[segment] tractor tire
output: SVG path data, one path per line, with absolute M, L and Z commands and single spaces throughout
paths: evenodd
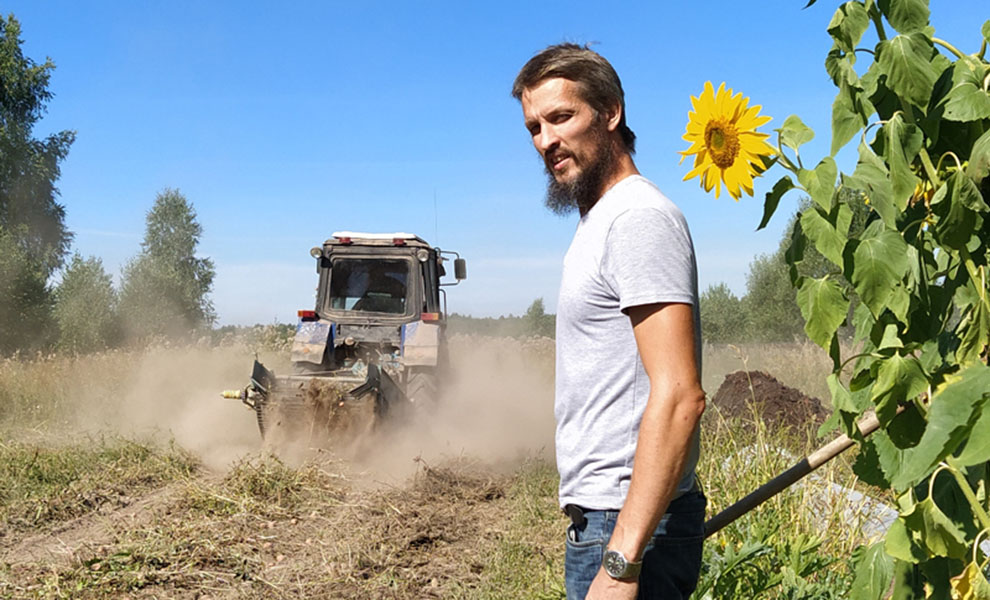
M 405 389 L 405 393 L 407 398 L 412 405 L 419 408 L 425 408 L 434 407 L 437 403 L 439 397 L 436 374 L 433 370 L 414 370 L 408 376 Z

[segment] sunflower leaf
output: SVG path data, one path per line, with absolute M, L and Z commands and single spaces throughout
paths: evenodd
M 895 354 L 881 362 L 877 374 L 877 379 L 871 390 L 870 400 L 875 404 L 877 416 L 882 424 L 887 425 L 893 418 L 899 405 L 917 396 L 927 389 L 928 381 L 917 359 L 911 356 L 904 357 Z
M 814 131 L 802 122 L 800 118 L 795 115 L 791 115 L 786 119 L 781 127 L 775 130 L 780 133 L 780 140 L 783 145 L 796 150 L 802 145 L 814 138 Z
M 833 156 L 861 130 L 867 125 L 869 117 L 876 111 L 861 88 L 854 85 L 841 83 L 832 107 L 832 143 L 829 155 Z
M 970 156 L 969 164 L 966 168 L 966 174 L 973 180 L 978 182 L 990 175 L 990 129 L 979 137 L 974 144 Z M 987 24 L 990 25 L 990 20 Z
M 977 363 L 954 375 L 949 375 L 931 398 L 927 425 L 919 443 L 915 447 L 905 450 L 900 471 L 890 476 L 890 482 L 895 490 L 905 490 L 914 485 L 933 470 L 938 463 L 954 452 L 969 435 L 990 393 L 990 367 Z
M 984 64 L 971 57 L 963 57 L 950 66 L 952 86 L 940 104 L 944 106 L 944 118 L 953 121 L 965 122 L 979 120 L 990 117 L 990 95 L 982 87 Z
M 887 228 L 896 229 L 896 218 L 898 214 L 893 202 L 893 190 L 886 165 L 865 143 L 861 143 L 859 149 L 859 160 L 852 176 L 844 176 L 843 185 L 864 192 L 870 205 L 881 217 Z
M 757 231 L 766 227 L 777 208 L 781 197 L 788 191 L 796 187 L 789 176 L 784 176 L 775 183 L 771 191 L 766 194 L 763 217 L 757 229 Z
M 867 547 L 861 546 L 854 551 L 853 558 L 856 563 L 855 578 L 849 592 L 849 600 L 880 600 L 886 595 L 893 576 L 893 559 L 885 553 L 883 543 L 879 542 Z
M 877 63 L 887 77 L 887 87 L 900 97 L 916 106 L 923 107 L 927 106 L 938 74 L 930 62 L 934 51 L 931 40 L 919 31 L 900 35 L 888 40 L 881 41 L 876 48 Z
M 834 219 L 830 219 L 828 213 L 817 207 L 811 207 L 803 212 L 800 218 L 803 231 L 814 243 L 816 248 L 823 256 L 841 269 L 843 265 L 843 251 L 848 240 L 847 236 L 852 215 L 852 210 L 845 204 L 839 204 Z
M 853 253 L 851 281 L 860 297 L 877 320 L 885 309 L 898 284 L 909 269 L 909 262 L 907 245 L 900 233 L 884 228 L 880 221 L 875 221 L 864 232 Z
M 811 340 L 825 349 L 829 348 L 831 340 L 839 326 L 844 322 L 850 303 L 837 283 L 826 276 L 819 279 L 807 277 L 803 280 L 797 295 L 797 299 L 802 315 L 806 321 L 805 330 Z
M 884 124 L 877 137 L 880 155 L 886 158 L 889 168 L 893 194 L 894 205 L 900 212 L 906 209 L 908 200 L 914 191 L 919 179 L 914 175 L 911 166 L 922 146 L 923 140 L 921 130 L 915 125 L 905 123 L 902 113 L 897 113 Z
M 852 53 L 869 25 L 869 16 L 863 4 L 855 1 L 850 1 L 841 5 L 836 11 L 827 29 L 838 47 L 845 53 Z
M 798 173 L 798 180 L 816 203 L 827 211 L 831 210 L 832 202 L 835 192 L 835 183 L 838 172 L 836 164 L 833 158 L 827 155 L 813 170 L 801 169 Z
M 930 13 L 928 6 L 928 0 L 878 0 L 878 7 L 893 27 L 900 33 L 921 32 L 928 24 Z

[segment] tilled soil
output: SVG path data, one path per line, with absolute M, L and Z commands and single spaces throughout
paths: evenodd
M 479 586 L 486 559 L 505 532 L 510 515 L 504 499 L 510 477 L 461 459 L 436 466 L 420 463 L 418 472 L 406 485 L 369 487 L 369 482 L 352 480 L 338 462 L 310 463 L 299 470 L 287 469 L 277 462 L 246 463 L 222 481 L 205 476 L 152 491 L 110 515 L 92 514 L 55 527 L 41 534 L 27 534 L 8 547 L 0 563 L 0 598 L 273 598 L 406 599 L 463 597 Z
M 799 390 L 784 385 L 771 375 L 761 371 L 737 371 L 727 375 L 713 398 L 713 402 L 723 417 L 740 419 L 744 421 L 753 421 L 757 415 L 769 426 L 775 429 L 789 428 L 795 431 L 803 431 L 820 426 L 831 414 L 818 399 L 806 395 Z

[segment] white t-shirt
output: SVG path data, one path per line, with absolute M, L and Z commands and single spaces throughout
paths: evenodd
M 555 401 L 557 466 L 560 474 L 560 505 L 575 504 L 588 509 L 621 509 L 628 491 L 640 421 L 649 396 L 650 383 L 638 353 L 631 322 L 625 311 L 628 307 L 656 303 L 685 303 L 693 305 L 698 369 L 702 363 L 696 262 L 689 230 L 681 211 L 646 178 L 635 174 L 615 184 L 581 219 L 564 260 L 556 323 L 556 386 Z M 691 490 L 695 483 L 694 471 L 699 452 L 699 436 L 696 430 L 677 494 Z

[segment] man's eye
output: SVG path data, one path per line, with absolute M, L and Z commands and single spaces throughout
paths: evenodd
M 572 115 L 571 113 L 559 113 L 554 115 L 552 121 L 556 124 L 562 123 L 568 120 Z
M 537 124 L 535 124 L 528 127 L 528 130 L 531 135 L 531 136 L 535 136 L 539 134 L 540 130 L 540 126 Z

